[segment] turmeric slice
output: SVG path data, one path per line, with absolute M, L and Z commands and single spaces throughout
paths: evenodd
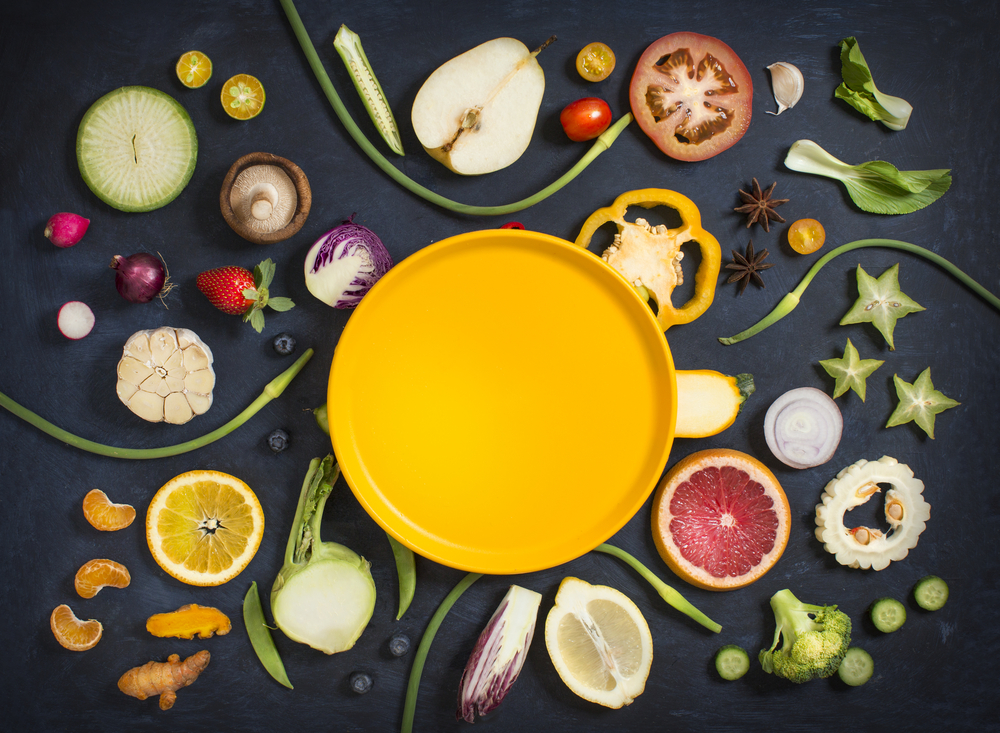
M 210 662 L 210 652 L 203 650 L 185 659 L 182 663 L 178 654 L 171 654 L 165 663 L 152 661 L 128 671 L 119 679 L 118 686 L 121 691 L 140 700 L 144 700 L 152 696 L 159 695 L 159 706 L 161 710 L 171 709 L 176 700 L 176 691 L 193 683 Z
M 228 634 L 232 627 L 230 619 L 217 608 L 200 606 L 196 604 L 187 604 L 173 612 L 156 614 L 147 619 L 146 628 L 151 634 L 158 637 L 174 637 L 184 639 L 193 639 L 196 635 L 202 639 L 211 638 L 214 634 L 223 635 Z

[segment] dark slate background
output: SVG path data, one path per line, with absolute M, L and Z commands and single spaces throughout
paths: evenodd
M 392 659 L 386 643 L 398 631 L 417 641 L 436 606 L 464 573 L 419 560 L 416 601 L 398 623 L 395 569 L 385 536 L 340 482 L 328 507 L 323 533 L 369 557 L 379 593 L 374 618 L 354 650 L 329 657 L 275 634 L 295 691 L 274 684 L 259 664 L 246 638 L 239 608 L 252 579 L 267 589 L 276 575 L 307 461 L 331 448 L 307 411 L 323 402 L 329 362 L 350 312 L 330 310 L 307 294 L 300 271 L 310 243 L 352 213 L 380 235 L 397 261 L 443 237 L 515 220 L 572 241 L 586 216 L 624 191 L 647 187 L 674 188 L 693 199 L 727 255 L 750 239 L 771 252 L 766 290 L 720 284 L 714 306 L 698 322 L 668 331 L 677 367 L 754 373 L 759 388 L 733 427 L 715 438 L 675 442 L 670 463 L 702 447 L 730 447 L 753 453 L 775 471 L 788 493 L 794 520 L 786 553 L 769 575 L 747 589 L 720 594 L 694 589 L 670 574 L 654 552 L 647 505 L 612 541 L 644 560 L 725 628 L 715 636 L 668 608 L 629 567 L 592 553 L 564 566 L 526 576 L 483 578 L 448 616 L 428 659 L 417 707 L 416 730 L 453 731 L 457 682 L 476 637 L 512 581 L 543 593 L 543 616 L 566 574 L 617 587 L 636 601 L 651 626 L 656 652 L 645 693 L 626 709 L 610 711 L 576 698 L 555 675 L 540 632 L 511 696 L 477 730 L 691 731 L 877 729 L 997 730 L 998 574 L 996 465 L 1000 315 L 936 266 L 902 252 L 868 249 L 838 258 L 820 274 L 793 315 L 751 341 L 725 348 L 715 340 L 753 324 L 799 281 L 814 259 L 790 252 L 783 226 L 748 233 L 733 208 L 753 176 L 792 200 L 780 210 L 789 221 L 812 216 L 826 224 L 829 248 L 861 238 L 888 236 L 932 248 L 999 293 L 997 178 L 997 8 L 986 2 L 800 3 L 784 6 L 719 0 L 714 3 L 440 2 L 298 3 L 300 13 L 341 96 L 362 128 L 382 149 L 331 43 L 341 22 L 358 32 L 402 128 L 407 157 L 393 161 L 416 181 L 462 202 L 492 204 L 521 199 L 553 181 L 587 149 L 564 138 L 557 117 L 564 104 L 582 96 L 602 96 L 623 115 L 632 66 L 649 43 L 673 31 L 693 31 L 722 38 L 744 59 L 755 85 L 753 122 L 740 144 L 709 161 L 686 165 L 663 157 L 634 124 L 575 182 L 542 203 L 511 217 L 456 216 L 418 199 L 389 180 L 353 145 L 323 96 L 276 1 L 211 3 L 93 2 L 4 3 L 0 21 L 0 241 L 4 254 L 0 389 L 36 412 L 85 437 L 124 446 L 170 445 L 213 430 L 245 407 L 291 361 L 272 352 L 270 338 L 286 330 L 317 355 L 285 395 L 232 435 L 198 452 L 159 461 L 127 462 L 81 453 L 0 412 L 0 560 L 2 566 L 0 727 L 13 731 L 391 730 L 398 727 L 412 654 Z M 535 47 L 554 33 L 559 40 L 539 57 L 548 83 L 531 146 L 519 162 L 481 179 L 455 176 L 422 152 L 409 123 L 409 109 L 420 84 L 439 64 L 483 41 L 507 34 Z M 240 578 L 217 588 L 189 587 L 162 573 L 147 551 L 141 521 L 120 533 L 98 533 L 84 521 L 79 502 L 95 486 L 145 512 L 150 497 L 167 479 L 197 467 L 231 472 L 255 487 L 268 521 L 260 551 Z M 169 92 L 191 113 L 199 138 L 198 168 L 177 200 L 150 214 L 124 214 L 101 203 L 82 183 L 75 160 L 76 130 L 86 109 L 108 90 L 135 83 Z M 849 463 L 886 454 L 910 465 L 925 485 L 933 516 L 916 550 L 880 573 L 840 567 L 813 537 L 813 509 L 826 482 Z M 805 600 L 839 604 L 855 620 L 855 640 L 875 657 L 876 676 L 858 690 L 828 679 L 797 687 L 753 669 L 740 682 L 722 683 L 711 670 L 712 654 L 725 642 L 756 650 L 771 644 L 770 594 L 787 586 Z M 162 325 L 193 328 L 214 350 L 218 382 L 212 411 L 181 427 L 144 424 L 115 397 L 115 366 L 129 334 Z M 863 403 L 852 393 L 841 399 L 845 436 L 830 464 L 805 471 L 790 470 L 771 457 L 761 433 L 765 410 L 778 395 L 799 385 L 833 390 L 817 361 L 841 355 L 849 336 L 864 357 L 884 359 Z M 288 241 L 261 249 L 231 232 L 218 211 L 219 186 L 232 161 L 251 151 L 268 151 L 295 160 L 312 181 L 313 210 L 302 232 Z M 955 184 L 941 201 L 910 215 L 889 218 L 860 212 L 837 182 L 787 171 L 781 163 L 790 144 L 810 137 L 846 162 L 886 159 L 902 169 L 952 168 Z M 232 264 L 250 267 L 267 256 L 279 264 L 274 290 L 300 304 L 288 314 L 270 314 L 264 335 L 213 309 L 193 284 L 202 269 Z M 881 88 L 910 101 L 915 111 L 906 131 L 890 132 L 832 97 L 840 78 L 837 42 L 855 34 Z M 903 290 L 928 309 L 898 322 L 893 353 L 871 325 L 837 326 L 856 296 L 855 267 L 877 275 L 897 262 Z M 115 680 L 131 666 L 205 648 L 213 653 L 210 667 L 168 713 L 120 694 Z M 108 264 L 113 255 L 161 251 L 179 287 L 163 306 L 128 304 L 116 294 Z M 963 404 L 937 418 L 936 441 L 913 426 L 883 428 L 896 403 L 892 375 L 911 381 L 930 365 L 936 387 Z M 219 606 L 235 620 L 232 634 L 202 642 L 154 639 L 143 629 L 146 617 L 190 602 Z M 910 617 L 900 632 L 881 636 L 863 616 L 870 602 L 884 594 L 906 600 L 915 580 L 930 572 L 946 578 L 953 594 L 944 610 L 927 615 L 907 600 Z M 104 623 L 105 639 L 85 654 L 64 651 L 48 630 L 48 614 L 61 602 Z M 218 103 L 221 82 L 239 71 L 258 75 L 268 91 L 265 110 L 251 122 L 230 121 Z M 117 558 L 132 570 L 132 586 L 83 601 L 72 590 L 76 568 L 93 557 Z M 766 65 L 783 59 L 805 73 L 805 93 L 797 107 L 776 118 Z M 590 86 L 572 68 L 578 49 L 598 38 L 614 47 L 619 66 L 609 80 Z M 82 244 L 60 251 L 41 237 L 45 220 L 56 211 L 75 211 L 93 220 Z M 54 325 L 59 305 L 77 298 L 92 305 L 98 325 L 83 342 L 65 341 Z M 187 91 L 173 75 L 176 58 L 190 48 L 209 54 L 216 68 L 207 87 Z M 277 426 L 292 433 L 292 448 L 275 457 L 264 439 Z M 364 697 L 350 693 L 347 679 L 357 669 L 374 675 L 374 688 Z M 615 377 L 594 373 L 595 386 Z

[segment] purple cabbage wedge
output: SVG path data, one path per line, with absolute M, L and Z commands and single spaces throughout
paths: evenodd
M 456 719 L 474 723 L 476 715 L 484 716 L 501 703 L 520 673 L 533 637 L 538 611 L 542 596 L 538 593 L 513 584 L 479 637 L 465 668 L 460 684 Z
M 356 307 L 363 297 L 371 288 L 394 264 L 389 252 L 376 234 L 364 226 L 354 223 L 352 214 L 350 218 L 321 237 L 314 244 L 306 256 L 305 265 L 305 279 L 307 288 L 316 298 L 335 308 L 348 309 Z

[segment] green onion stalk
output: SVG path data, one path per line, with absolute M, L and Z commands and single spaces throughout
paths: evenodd
M 262 393 L 244 411 L 216 430 L 193 440 L 171 446 L 142 449 L 123 448 L 100 444 L 77 436 L 55 425 L 19 404 L 4 394 L 0 392 L 0 406 L 6 409 L 54 438 L 87 452 L 105 456 L 131 460 L 164 458 L 179 455 L 205 446 L 231 433 L 252 417 L 271 401 L 280 396 L 313 355 L 313 349 L 308 349 L 294 364 L 266 385 Z
M 597 138 L 588 152 L 568 171 L 553 183 L 531 196 L 520 201 L 504 205 L 482 206 L 463 204 L 441 196 L 411 179 L 394 166 L 366 137 L 354 121 L 337 93 L 304 26 L 292 0 L 280 0 L 281 5 L 312 70 L 338 118 L 356 143 L 380 169 L 409 191 L 434 204 L 456 213 L 485 216 L 510 214 L 527 208 L 545 199 L 558 191 L 580 174 L 590 163 L 611 146 L 617 137 L 632 120 L 630 113 L 623 116 Z
M 822 267 L 841 254 L 857 249 L 871 247 L 882 247 L 901 250 L 918 255 L 938 265 L 982 298 L 1000 312 L 1000 298 L 993 294 L 948 260 L 933 252 L 920 246 L 897 240 L 874 238 L 854 241 L 833 249 L 814 263 L 795 289 L 783 297 L 772 311 L 755 325 L 731 337 L 718 339 L 723 345 L 731 345 L 750 338 L 783 318 L 796 308 L 803 293 Z
M 682 596 L 678 591 L 666 584 L 636 558 L 623 550 L 607 543 L 603 543 L 594 550 L 616 557 L 629 565 L 654 587 L 656 591 L 670 606 L 686 615 L 706 628 L 716 633 L 721 631 L 721 625 L 713 621 Z
M 404 704 L 401 733 L 412 733 L 415 712 L 421 676 L 428 653 L 434 638 L 443 621 L 452 607 L 465 591 L 483 575 L 478 573 L 469 573 L 457 584 L 441 603 L 430 620 L 416 651 L 407 686 Z

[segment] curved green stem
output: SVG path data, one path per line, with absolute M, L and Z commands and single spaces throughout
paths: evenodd
M 901 250 L 918 255 L 938 265 L 982 298 L 1000 312 L 1000 298 L 989 291 L 952 263 L 939 255 L 923 247 L 897 240 L 874 238 L 850 242 L 832 250 L 815 262 L 794 290 L 785 296 L 767 316 L 755 325 L 731 337 L 718 339 L 723 345 L 730 345 L 750 338 L 787 315 L 798 305 L 800 298 L 820 269 L 837 256 L 856 249 L 871 247 L 882 247 Z
M 576 177 L 598 156 L 610 147 L 619 134 L 632 120 L 632 114 L 626 114 L 595 140 L 594 144 L 583 158 L 566 173 L 553 183 L 532 196 L 511 204 L 492 206 L 480 206 L 463 204 L 446 198 L 424 187 L 401 172 L 371 143 L 353 120 L 336 91 L 303 24 L 292 0 L 280 0 L 281 5 L 312 70 L 338 118 L 356 143 L 381 170 L 406 189 L 432 203 L 457 213 L 486 216 L 507 214 L 523 210 L 541 201 L 559 190 Z
M 595 548 L 596 551 L 611 555 L 626 562 L 654 587 L 657 592 L 670 606 L 683 613 L 706 628 L 716 633 L 721 631 L 722 626 L 713 621 L 688 601 L 677 591 L 662 581 L 637 559 L 628 553 L 610 544 L 604 543 Z
M 267 404 L 280 395 L 313 355 L 313 349 L 308 349 L 294 364 L 267 384 L 260 396 L 236 417 L 217 429 L 201 437 L 176 445 L 157 448 L 139 449 L 122 448 L 100 444 L 80 437 L 58 427 L 25 408 L 0 392 L 0 406 L 55 438 L 82 450 L 105 456 L 132 460 L 162 458 L 182 454 L 205 446 L 229 434 L 242 425 Z
M 416 651 L 406 691 L 401 729 L 401 733 L 411 733 L 412 731 L 421 674 L 432 642 L 441 624 L 453 605 L 464 592 L 483 575 L 478 573 L 469 573 L 457 584 L 441 603 L 430 620 Z

